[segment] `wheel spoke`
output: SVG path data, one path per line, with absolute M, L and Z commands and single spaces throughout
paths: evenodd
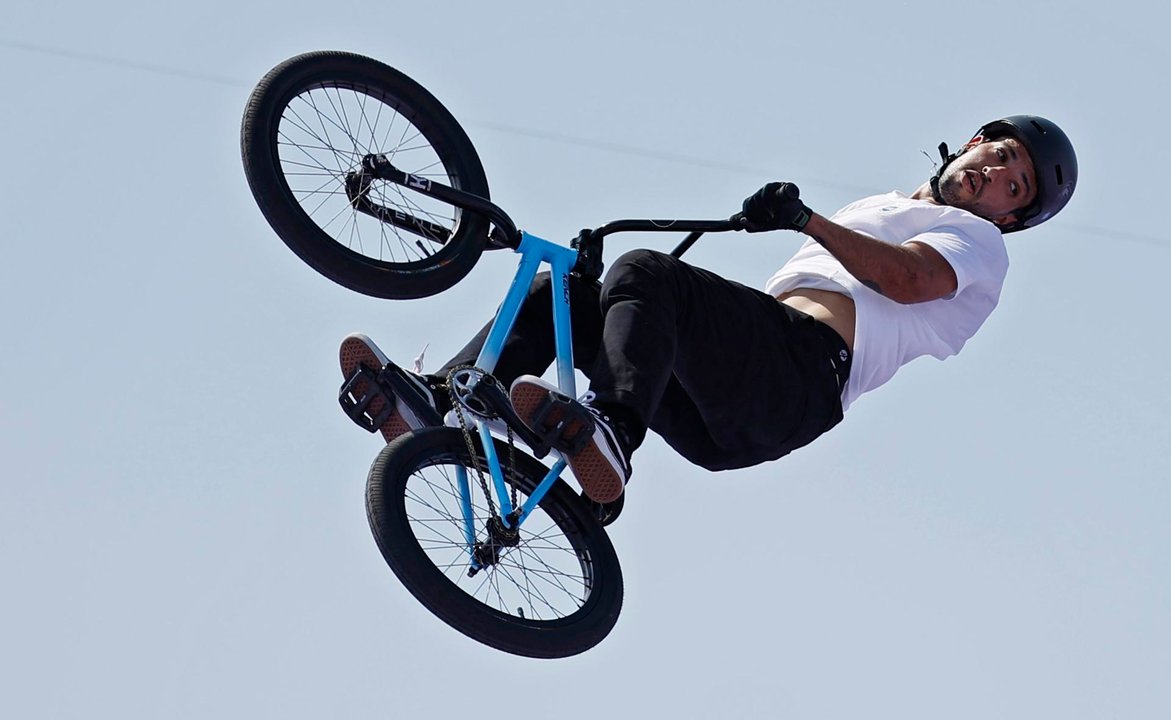
M 327 218 L 317 224 L 340 244 L 362 255 L 390 263 L 412 262 L 430 256 L 441 247 L 448 237 L 419 236 L 359 211 L 344 191 L 346 174 L 359 170 L 362 156 L 383 152 L 407 172 L 455 185 L 426 136 L 376 91 L 352 84 L 323 84 L 300 93 L 285 109 L 278 132 L 278 149 L 288 182 L 308 181 L 321 184 L 310 188 L 291 188 L 309 216 Z M 390 182 L 374 180 L 366 191 L 371 203 L 454 230 L 460 218 L 458 209 Z M 312 170 L 321 171 L 318 181 L 313 180 Z M 370 235 L 377 234 L 377 247 Z
M 440 571 L 467 594 L 495 610 L 536 622 L 566 617 L 581 609 L 591 592 L 591 572 L 583 562 L 585 555 L 574 547 L 575 531 L 568 535 L 555 516 L 550 516 L 539 505 L 522 528 L 518 546 L 500 548 L 498 560 L 470 578 L 466 572 L 469 560 L 460 492 L 453 471 L 457 466 L 447 458 L 436 458 L 437 462 L 415 471 L 404 490 L 410 524 L 419 545 Z M 474 527 L 478 543 L 490 543 L 486 525 L 491 512 L 476 482 L 468 482 L 468 488 L 473 496 Z M 543 478 L 509 477 L 510 484 L 517 484 L 523 496 Z

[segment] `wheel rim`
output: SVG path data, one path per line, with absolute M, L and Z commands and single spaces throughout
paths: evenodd
M 470 561 L 465 536 L 455 458 L 434 458 L 434 464 L 416 470 L 407 481 L 403 498 L 409 526 L 421 550 L 450 583 L 484 606 L 520 621 L 535 623 L 558 621 L 579 612 L 591 597 L 594 584 L 593 561 L 573 518 L 555 503 L 536 508 L 521 527 L 519 545 L 502 550 L 499 563 L 483 568 L 473 577 L 468 576 Z M 487 540 L 488 504 L 472 472 L 468 473 L 477 543 Z M 519 502 L 523 504 L 534 483 L 521 477 L 518 484 Z
M 457 171 L 445 165 L 412 112 L 395 97 L 377 87 L 355 82 L 327 81 L 300 90 L 284 104 L 273 138 L 281 175 L 294 200 L 315 224 L 338 244 L 359 255 L 381 263 L 406 266 L 444 252 L 443 239 L 413 233 L 358 210 L 350 200 L 345 187 L 347 175 L 359 170 L 363 156 L 383 153 L 399 169 L 458 188 L 461 184 Z M 450 235 L 458 231 L 461 210 L 395 184 L 371 179 L 367 185 L 369 198 L 375 205 L 444 227 Z

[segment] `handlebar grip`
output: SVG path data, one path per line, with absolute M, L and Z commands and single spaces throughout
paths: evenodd
M 776 191 L 776 197 L 781 200 L 795 200 L 799 199 L 800 193 L 799 188 L 795 183 L 784 182 Z

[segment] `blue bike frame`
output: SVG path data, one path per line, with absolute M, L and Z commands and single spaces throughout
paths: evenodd
M 578 258 L 578 250 L 559 245 L 522 231 L 520 245 L 515 251 L 521 255 L 519 267 L 476 361 L 476 367 L 490 373 L 494 371 L 504 344 L 513 327 L 533 281 L 542 264 L 549 263 L 551 270 L 556 366 L 560 391 L 567 396 L 576 398 L 569 297 L 568 277 Z M 508 525 L 514 512 L 492 436 L 487 424 L 477 419 L 478 428 L 495 491 L 501 510 L 502 520 Z M 556 462 L 519 510 L 514 523 L 519 527 L 548 492 L 567 465 L 565 458 L 553 450 Z M 473 556 L 476 536 L 467 471 L 463 466 L 457 468 L 457 479 L 462 501 L 466 538 L 473 565 L 479 565 Z
M 680 257 L 704 232 L 742 229 L 743 223 L 735 217 L 728 220 L 689 221 L 669 220 L 617 220 L 593 231 L 583 230 L 578 239 L 582 244 L 567 248 L 518 230 L 506 213 L 488 200 L 395 168 L 385 155 L 369 155 L 363 158 L 363 174 L 395 183 L 465 210 L 486 215 L 495 227 L 490 236 L 501 247 L 509 247 L 521 255 L 520 265 L 476 362 L 476 367 L 489 373 L 494 371 L 505 341 L 511 331 L 539 267 L 545 262 L 551 266 L 555 349 L 559 390 L 567 397 L 576 397 L 568 282 L 569 273 L 580 265 L 590 277 L 599 278 L 601 271 L 601 240 L 604 235 L 626 231 L 681 231 L 691 233 L 671 254 Z M 505 527 L 519 527 L 548 492 L 567 465 L 566 459 L 555 450 L 551 450 L 556 462 L 519 510 L 512 507 L 505 479 L 488 425 L 477 418 L 478 429 Z M 481 567 L 475 557 L 476 535 L 467 469 L 459 466 L 457 473 L 467 544 L 473 568 Z M 398 212 L 384 214 L 365 209 L 358 196 L 351 199 L 357 209 L 414 232 L 431 224 L 425 220 L 403 217 Z M 366 187 L 361 176 L 352 185 L 356 188 Z

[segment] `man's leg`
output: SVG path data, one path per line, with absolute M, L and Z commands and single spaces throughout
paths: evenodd
M 627 407 L 642 423 L 650 425 L 685 457 L 709 469 L 741 467 L 782 456 L 824 432 L 841 418 L 840 397 L 819 324 L 766 294 L 698 268 L 663 253 L 641 250 L 625 254 L 610 269 L 602 288 L 601 303 L 605 320 L 600 347 L 589 374 L 598 405 Z
M 446 381 L 449 371 L 457 366 L 474 364 L 490 330 L 490 321 L 455 357 L 436 373 L 420 375 L 395 365 L 368 337 L 357 333 L 343 340 L 339 355 L 343 378 L 350 379 L 360 364 L 375 373 L 388 372 L 394 376 L 397 387 L 383 389 L 394 396 L 388 413 L 382 397 L 369 399 L 366 422 L 386 417 L 379 427 L 388 443 L 409 430 L 439 424 L 451 407 Z M 542 374 L 554 360 L 551 281 L 548 273 L 540 273 L 535 279 L 500 356 L 494 375 L 507 387 L 519 376 L 526 373 Z M 602 324 L 597 283 L 586 283 L 570 276 L 570 288 L 575 364 L 579 369 L 589 367 L 597 350 Z M 356 403 L 370 392 L 369 382 L 357 377 L 350 394 L 350 403 Z
M 511 331 L 504 344 L 496 367 L 492 373 L 505 387 L 509 387 L 516 378 L 525 374 L 542 375 L 555 359 L 552 295 L 552 285 L 549 273 L 543 272 L 536 276 Z M 602 317 L 599 302 L 600 287 L 595 283 L 586 283 L 570 275 L 569 283 L 573 333 L 574 365 L 585 372 L 592 364 L 597 351 L 602 329 Z M 454 367 L 474 364 L 488 336 L 492 323 L 488 322 L 475 337 L 433 376 L 442 381 Z

